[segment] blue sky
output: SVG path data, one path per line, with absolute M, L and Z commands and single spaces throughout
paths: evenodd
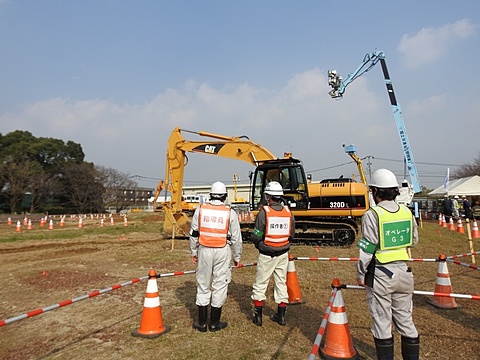
M 404 175 L 402 149 L 379 64 L 349 85 L 342 100 L 336 101 L 328 96 L 327 71 L 335 68 L 344 78 L 360 65 L 365 54 L 378 50 L 384 51 L 397 100 L 402 106 L 403 116 L 422 185 L 432 189 L 442 185 L 448 166 L 451 172 L 459 165 L 473 162 L 480 152 L 479 130 L 480 94 L 479 45 L 480 1 L 349 1 L 337 2 L 315 1 L 120 1 L 113 0 L 53 1 L 0 0 L 0 134 L 26 129 L 36 136 L 72 140 L 82 145 L 87 161 L 143 177 L 139 185 L 153 187 L 165 176 L 166 141 L 175 127 L 232 136 L 246 135 L 280 157 L 288 150 L 301 159 L 314 180 L 357 173 L 356 167 L 343 151 L 342 144 L 356 144 L 359 157 L 370 156 L 371 170 L 384 167 L 394 171 L 400 182 Z M 237 161 L 192 154 L 186 170 L 186 184 L 205 184 L 220 180 L 231 184 L 234 172 L 246 183 L 251 165 Z

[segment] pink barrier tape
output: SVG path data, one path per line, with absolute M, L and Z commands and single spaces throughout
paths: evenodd
M 311 352 L 309 356 L 309 360 L 313 360 L 315 359 L 320 347 L 323 336 L 325 332 L 329 316 L 330 315 L 332 306 L 338 290 L 339 289 L 335 288 L 332 291 L 330 299 L 325 312 L 314 342 Z
M 445 257 L 448 259 L 453 259 L 463 257 L 468 257 L 473 255 L 477 255 L 480 254 L 480 251 L 476 251 L 476 252 L 462 254 L 450 256 Z
M 352 257 L 353 258 L 348 258 L 328 257 L 294 257 L 294 260 L 305 260 L 326 261 L 358 261 L 358 258 Z M 438 259 L 418 259 L 412 258 L 407 261 L 414 262 L 437 262 Z
M 480 267 L 475 265 L 464 263 L 463 263 L 456 261 L 452 260 L 449 258 L 447 258 L 446 261 L 454 264 L 459 265 L 470 268 L 476 270 L 480 270 Z
M 436 296 L 443 297 L 460 298 L 476 300 L 480 300 L 480 295 L 457 294 L 453 293 L 447 293 L 431 292 L 415 290 L 414 289 L 413 294 L 418 295 L 423 295 Z M 341 288 L 351 289 L 364 290 L 366 289 L 362 286 L 356 285 L 348 285 L 343 284 L 342 283 Z
M 0 321 L 0 327 L 16 321 L 20 320 L 44 313 L 48 311 L 69 305 L 79 301 L 91 298 L 101 294 L 103 294 L 113 290 L 145 280 L 146 280 L 150 277 L 148 275 L 143 277 L 134 279 L 130 281 L 124 283 L 113 285 L 112 287 L 106 288 L 102 290 L 97 290 L 82 296 L 71 299 L 43 308 L 34 310 L 21 315 L 16 316 L 5 320 Z

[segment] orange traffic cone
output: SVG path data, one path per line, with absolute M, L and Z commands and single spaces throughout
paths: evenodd
M 151 269 L 149 273 L 149 279 L 147 285 L 146 296 L 144 301 L 144 305 L 142 313 L 140 326 L 139 329 L 132 331 L 132 335 L 140 337 L 153 338 L 157 337 L 169 331 L 170 327 L 163 325 L 162 314 L 159 297 L 155 270 Z
M 446 261 L 446 257 L 444 254 L 440 254 L 438 260 L 439 264 L 438 267 L 437 276 L 435 284 L 435 293 L 445 293 L 449 294 L 454 292 L 453 291 Z M 434 296 L 434 299 L 427 299 L 427 302 L 434 306 L 438 308 L 445 309 L 454 309 L 459 307 L 456 302 L 454 298 L 441 296 Z
M 128 225 L 128 220 L 126 215 L 124 218 L 124 227 L 127 227 Z
M 23 225 L 26 226 L 28 225 L 28 220 L 26 216 L 23 221 Z
M 102 217 L 100 220 L 100 226 L 103 227 L 104 225 L 104 220 Z
M 303 303 L 301 294 L 297 275 L 294 263 L 294 259 L 293 255 L 289 254 L 288 259 L 287 278 L 286 282 L 287 286 L 288 298 L 290 305 L 299 304 Z
M 65 222 L 65 218 L 63 215 L 60 220 L 60 227 L 64 227 Z
M 10 216 L 9 218 L 8 216 L 7 225 L 12 225 L 12 221 Z
M 82 228 L 83 226 L 83 221 L 82 217 L 79 217 L 78 228 Z
M 480 238 L 480 232 L 477 224 L 476 219 L 473 220 L 472 231 L 472 238 Z
M 465 232 L 462 222 L 461 218 L 459 218 L 457 222 L 457 232 L 460 233 L 465 233 Z
M 54 226 L 53 221 L 51 218 L 49 222 L 49 227 L 48 228 L 49 230 L 53 230 Z
M 114 225 L 114 219 L 112 216 L 110 219 L 110 224 L 113 225 Z
M 32 224 L 31 219 L 29 219 L 27 225 L 27 230 L 31 230 L 32 228 Z
M 438 221 L 438 225 L 441 226 L 442 226 L 442 222 L 444 221 L 442 221 L 443 217 L 443 214 L 439 214 Z
M 45 220 L 43 216 L 40 221 L 40 225 L 41 227 L 45 226 Z
M 334 279 L 332 285 L 338 289 L 329 315 L 325 332 L 326 336 L 323 346 L 320 350 L 322 357 L 327 360 L 338 359 L 358 359 L 358 354 L 353 344 L 353 343 L 348 322 L 343 297 L 340 288 L 340 283 L 339 279 Z
M 445 215 L 443 215 L 442 218 L 442 227 L 447 228 L 447 225 Z
M 450 219 L 448 227 L 450 231 L 455 231 L 456 229 L 455 230 L 455 225 L 453 221 L 453 217 L 450 217 Z
M 21 232 L 22 230 L 21 224 L 20 220 L 18 220 L 16 226 L 16 232 Z

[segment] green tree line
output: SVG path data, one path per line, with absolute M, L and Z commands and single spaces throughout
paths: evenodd
M 5 135 L 0 134 L 0 212 L 9 213 L 27 212 L 72 213 L 99 213 L 104 212 L 106 206 L 112 205 L 120 209 L 127 205 L 119 197 L 120 190 L 135 187 L 136 183 L 128 175 L 110 168 L 95 165 L 85 161 L 85 155 L 81 145 L 72 141 L 65 142 L 59 139 L 39 137 L 33 136 L 30 132 L 17 130 Z

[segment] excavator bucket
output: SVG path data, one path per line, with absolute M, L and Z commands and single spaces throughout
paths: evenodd
M 185 237 L 189 236 L 191 221 L 185 213 L 181 212 L 176 213 L 169 210 L 170 209 L 165 209 L 165 218 L 164 222 L 163 231 L 164 235 L 168 236 L 179 237 Z

